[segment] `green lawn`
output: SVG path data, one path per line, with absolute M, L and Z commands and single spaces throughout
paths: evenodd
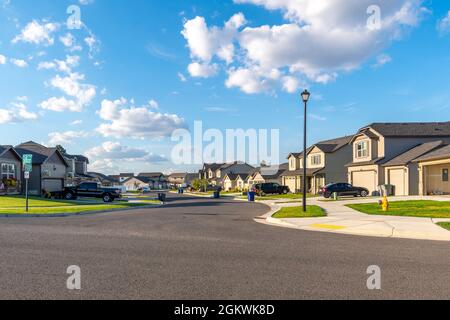
M 450 218 L 450 202 L 426 201 L 399 201 L 390 203 L 390 210 L 387 212 L 383 212 L 381 207 L 378 203 L 362 204 L 350 204 L 346 206 L 366 214 L 373 215 L 407 216 L 412 217 L 437 218 Z
M 450 222 L 441 222 L 443 223 L 438 223 L 438 225 L 450 231 Z
M 303 212 L 303 211 L 302 207 L 289 207 L 283 208 L 273 215 L 273 218 L 283 219 L 284 218 L 303 218 L 322 217 L 326 217 L 327 215 L 326 213 L 321 207 L 317 206 L 307 206 L 307 213 Z
M 88 202 L 84 203 L 79 201 L 51 200 L 36 198 L 29 198 L 29 210 L 28 214 L 43 214 L 66 213 L 84 213 L 93 211 L 108 210 L 117 210 L 148 205 L 148 203 L 131 203 L 123 202 L 103 203 L 93 204 Z M 0 214 L 26 214 L 25 207 L 25 198 L 21 197 L 8 197 L 2 196 L 0 199 Z

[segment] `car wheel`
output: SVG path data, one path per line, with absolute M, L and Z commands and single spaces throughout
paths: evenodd
M 66 193 L 64 197 L 66 201 L 67 200 L 74 200 L 74 194 L 70 192 Z
M 284 195 L 287 195 L 288 194 L 288 190 L 285 189 L 283 192 Z
M 324 193 L 324 198 L 329 199 L 331 197 L 331 193 Z
M 363 197 L 367 197 L 368 196 L 368 192 L 366 191 L 361 191 L 360 196 Z
M 112 199 L 110 195 L 109 194 L 105 194 L 104 196 L 103 194 L 103 201 L 106 203 L 112 202 Z

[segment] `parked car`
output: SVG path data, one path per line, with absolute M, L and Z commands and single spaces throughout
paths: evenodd
M 63 189 L 64 199 L 69 200 L 74 200 L 79 197 L 83 197 L 98 198 L 103 199 L 104 202 L 112 202 L 116 199 L 122 198 L 122 193 L 120 188 L 110 187 L 103 187 L 98 183 L 90 183 L 86 182 L 74 187 L 67 187 Z
M 290 189 L 286 186 L 282 186 L 276 183 L 265 183 L 261 184 L 258 184 L 253 187 L 255 191 L 258 196 L 262 196 L 270 194 L 277 194 L 281 195 L 282 194 L 286 194 L 290 193 Z
M 365 188 L 357 187 L 347 183 L 336 183 L 332 184 L 329 184 L 321 189 L 318 193 L 328 199 L 329 198 L 335 193 L 339 196 L 352 196 L 357 197 L 355 196 L 367 197 L 369 194 L 369 190 Z

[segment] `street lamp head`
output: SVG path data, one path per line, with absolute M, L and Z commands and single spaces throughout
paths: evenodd
M 311 94 L 309 94 L 311 93 L 307 91 L 309 90 L 305 90 L 301 95 L 303 100 L 303 102 L 307 103 L 309 100 Z

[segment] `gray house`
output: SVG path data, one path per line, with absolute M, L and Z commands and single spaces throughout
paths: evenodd
M 66 183 L 72 185 L 77 185 L 83 182 L 90 182 L 97 181 L 97 177 L 88 174 L 88 168 L 89 160 L 87 157 L 80 155 L 71 155 L 66 153 L 62 153 L 66 161 L 69 165 L 66 172 L 67 177 Z
M 33 155 L 33 161 L 32 165 L 33 170 L 30 175 L 29 186 L 29 193 L 33 195 L 42 195 L 44 190 L 50 192 L 61 191 L 65 185 L 66 171 L 69 165 L 60 151 L 55 148 L 48 148 L 32 141 L 18 145 L 15 149 L 22 158 L 24 154 L 29 154 Z M 22 186 L 24 186 L 24 179 L 22 179 Z
M 0 146 L 0 167 L 1 173 L 0 190 L 0 194 L 20 194 L 21 192 L 22 163 L 21 156 L 16 152 L 12 146 Z

